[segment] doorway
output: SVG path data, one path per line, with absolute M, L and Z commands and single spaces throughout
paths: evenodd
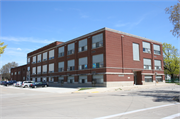
M 134 85 L 137 85 L 137 72 L 134 72 Z
M 85 83 L 85 79 L 82 79 L 82 83 Z

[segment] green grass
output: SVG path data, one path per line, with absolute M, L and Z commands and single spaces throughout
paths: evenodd
M 174 84 L 180 85 L 180 83 L 176 83 Z
M 85 90 L 94 89 L 92 88 L 81 88 L 77 91 Z

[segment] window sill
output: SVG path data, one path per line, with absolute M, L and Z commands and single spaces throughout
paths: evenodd
M 152 53 L 144 52 L 143 53 L 151 54 Z
M 153 54 L 155 55 L 159 55 L 160 56 L 162 54 Z
M 67 56 L 74 55 L 75 53 L 71 54 L 67 54 Z

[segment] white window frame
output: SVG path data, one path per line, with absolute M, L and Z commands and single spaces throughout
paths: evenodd
M 78 49 L 79 52 L 87 51 L 87 44 L 87 39 L 82 39 L 84 40 L 80 40 L 78 43 L 79 48 Z M 81 42 L 86 42 L 86 43 L 83 43 L 86 45 L 80 45 Z
M 35 75 L 36 73 L 36 67 L 32 67 L 32 74 Z
M 143 62 L 144 69 L 149 70 L 153 69 L 152 68 L 151 59 L 145 58 L 144 57 Z M 150 61 L 150 63 L 151 64 L 146 64 L 146 63 L 145 64 L 145 60 L 150 60 Z M 149 61 L 146 61 L 147 62 L 149 62 Z
M 67 61 L 67 65 L 68 65 L 67 71 L 74 71 L 75 70 L 75 59 L 72 60 L 69 60 Z M 74 62 L 74 65 L 73 66 L 69 66 L 69 62 L 72 61 Z M 74 60 L 74 61 L 73 60 Z
M 75 43 L 70 43 L 72 44 L 68 44 L 68 48 L 67 55 L 70 55 L 75 53 L 75 48 Z M 69 47 L 72 46 L 74 47 L 74 48 Z M 73 46 L 73 45 L 74 45 L 74 46 Z
M 54 59 L 54 53 L 55 55 L 54 50 L 55 49 L 49 51 L 49 60 Z M 51 55 L 53 56 L 50 56 Z
M 47 61 L 47 52 L 44 52 L 43 55 L 43 61 Z M 46 58 L 45 59 L 45 57 L 46 57 Z
M 103 47 L 103 38 L 103 33 L 99 33 L 101 34 L 98 34 L 94 36 L 92 36 L 92 49 L 99 48 L 99 47 Z M 100 37 L 101 38 L 102 36 L 102 39 L 99 41 L 95 42 L 94 40 L 98 38 L 96 37 Z
M 35 64 L 36 62 L 36 55 L 35 57 L 34 55 L 32 64 Z
M 39 57 L 37 59 L 37 63 L 41 62 L 41 54 L 40 54 L 36 57 Z M 39 58 L 40 56 L 40 60 Z
M 161 51 L 160 46 L 161 45 L 153 44 L 154 52 L 155 55 L 161 55 Z M 159 47 L 159 49 L 158 50 L 154 47 Z
M 162 69 L 161 66 L 162 68 L 161 64 L 161 60 L 154 60 L 154 66 L 155 66 L 154 69 L 157 70 L 161 70 Z M 160 61 L 160 65 L 158 65 L 155 63 L 156 61 Z
M 54 73 L 54 63 L 50 63 L 52 64 L 49 64 L 49 73 Z M 53 69 L 50 69 L 52 65 Z
M 151 53 L 151 44 L 148 42 L 143 42 L 145 41 L 142 42 L 143 46 L 143 52 L 146 53 Z M 149 47 L 145 47 L 148 45 L 149 45 Z
M 139 52 L 139 44 L 138 43 L 132 43 L 132 50 L 133 50 L 133 59 L 134 61 L 140 61 L 140 52 Z M 138 52 L 136 52 L 136 44 L 138 47 L 137 47 L 138 49 L 137 50 L 138 50 Z M 136 53 L 138 53 L 137 55 Z M 138 55 L 138 56 L 137 56 Z M 137 56 L 137 57 L 136 56 Z
M 64 46 L 60 47 L 58 49 L 58 57 L 63 57 L 64 55 Z M 62 51 L 60 51 L 61 48 Z
M 42 66 L 37 66 L 37 74 L 41 74 L 41 67 Z M 40 71 L 38 70 L 39 68 L 40 67 Z
M 62 62 L 58 62 L 58 72 L 63 72 L 64 70 L 64 65 L 63 67 L 59 67 L 59 64 L 62 63 Z M 64 63 L 64 60 L 63 62 Z
M 79 70 L 83 70 L 88 68 L 88 63 L 87 65 L 88 61 L 88 58 L 86 57 L 82 57 L 84 58 L 79 58 L 79 67 L 78 65 L 79 69 Z M 81 59 L 82 60 L 85 59 L 86 61 L 86 63 L 81 63 Z
M 99 54 L 97 55 L 93 55 L 92 58 L 92 68 L 100 68 L 104 67 L 104 55 L 103 54 Z M 95 57 L 99 57 L 97 56 L 101 56 L 102 60 L 103 61 L 99 61 L 95 60 L 94 62 Z
M 46 74 L 47 72 L 47 65 L 43 65 L 43 72 L 41 73 Z M 46 66 L 46 71 L 44 71 L 44 69 Z

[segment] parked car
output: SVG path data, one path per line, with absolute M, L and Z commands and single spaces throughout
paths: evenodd
M 6 82 L 7 81 L 0 81 L 0 85 L 4 85 Z
M 47 87 L 48 85 L 48 83 L 46 82 L 35 82 L 31 84 L 30 83 L 30 87 L 34 88 L 39 87 Z
M 5 81 L 1 84 L 5 86 L 12 85 L 17 82 L 15 81 L 17 80 L 13 80 L 9 81 Z
M 13 86 L 17 87 L 21 87 L 22 85 L 22 81 L 19 81 L 13 84 L 15 85 Z
M 23 81 L 22 86 L 24 88 L 30 87 L 28 86 L 33 83 L 35 82 L 33 81 Z

